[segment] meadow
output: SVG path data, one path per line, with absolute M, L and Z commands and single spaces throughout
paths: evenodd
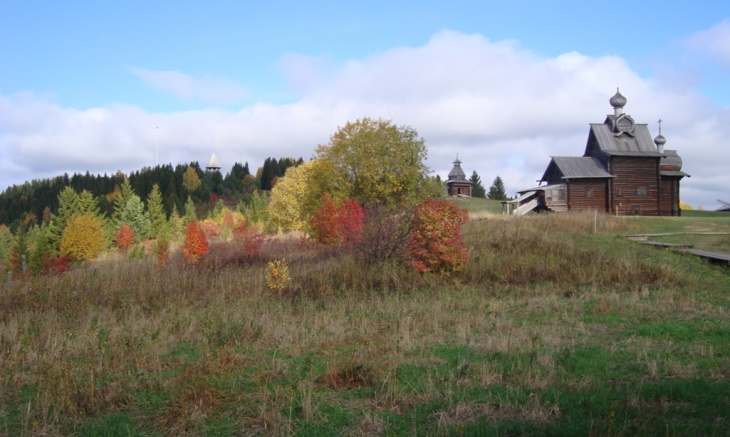
M 0 285 L 0 435 L 156 436 L 173 435 L 474 435 L 637 436 L 730 435 L 730 269 L 681 252 L 643 245 L 624 238 L 625 234 L 669 232 L 730 232 L 730 214 L 696 212 L 673 218 L 621 217 L 587 214 L 548 214 L 511 218 L 499 215 L 499 203 L 468 200 L 473 217 L 463 228 L 471 259 L 465 270 L 447 276 L 424 274 L 397 263 L 364 264 L 342 248 L 324 248 L 294 235 L 268 239 L 259 254 L 244 257 L 224 242 L 211 243 L 211 252 L 197 264 L 189 264 L 178 254 L 160 269 L 153 258 L 131 259 L 109 256 L 56 276 L 32 277 Z M 292 282 L 281 292 L 270 291 L 264 284 L 268 261 L 286 258 Z M 730 235 L 675 234 L 672 242 L 690 241 L 698 247 L 730 252 Z

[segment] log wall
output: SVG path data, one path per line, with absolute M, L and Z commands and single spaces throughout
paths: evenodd
M 647 157 L 612 156 L 610 164 L 610 173 L 616 177 L 612 180 L 611 206 L 611 212 L 623 215 L 659 215 L 659 198 L 661 189 L 659 182 L 659 158 Z

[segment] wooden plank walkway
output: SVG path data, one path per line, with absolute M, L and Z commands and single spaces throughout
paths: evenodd
M 651 237 L 656 237 L 676 235 L 730 235 L 730 232 L 673 232 L 669 233 L 661 233 L 639 234 L 633 234 L 625 235 L 626 238 L 639 240 Z
M 683 252 L 689 253 L 709 259 L 716 262 L 722 262 L 726 263 L 730 266 L 730 254 L 721 253 L 717 252 L 711 252 L 698 249 L 684 249 Z
M 691 254 L 705 258 L 713 262 L 718 262 L 730 266 L 730 254 L 716 252 L 712 252 L 699 249 L 694 249 L 691 244 L 673 243 L 666 243 L 654 241 L 649 241 L 648 238 L 682 234 L 709 235 L 730 235 L 730 233 L 724 232 L 680 232 L 676 233 L 639 234 L 626 235 L 625 237 L 630 240 L 639 242 L 643 244 L 667 248 L 675 248 L 679 249 L 683 252 Z
M 691 248 L 692 246 L 691 244 L 677 243 L 668 243 L 651 241 L 647 241 L 639 240 L 642 244 L 645 244 L 655 246 L 670 248 Z

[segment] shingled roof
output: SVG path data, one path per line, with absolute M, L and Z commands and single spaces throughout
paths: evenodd
M 586 148 L 585 155 L 593 155 L 598 152 L 614 156 L 636 156 L 659 157 L 664 155 L 658 152 L 650 134 L 647 124 L 635 124 L 631 133 L 622 133 L 618 135 L 613 131 L 609 123 L 615 120 L 615 116 L 609 115 L 607 122 L 601 123 L 591 123 L 589 136 Z M 593 149 L 597 147 L 597 151 Z
M 556 176 L 562 179 L 591 178 L 612 178 L 614 176 L 607 172 L 599 160 L 593 157 L 576 157 L 554 156 L 551 160 L 541 180 L 542 181 L 554 181 Z

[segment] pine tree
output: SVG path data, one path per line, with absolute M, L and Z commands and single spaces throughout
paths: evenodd
M 162 197 L 158 184 L 154 184 L 150 193 L 147 199 L 147 207 L 151 224 L 151 235 L 155 237 L 164 231 L 167 224 L 167 217 L 164 209 Z
M 26 227 L 21 224 L 17 229 L 12 247 L 9 256 L 9 262 L 11 271 L 18 273 L 23 272 L 25 267 L 23 259 L 29 255 L 29 244 Z
M 127 223 L 131 228 L 134 231 L 137 241 L 140 242 L 150 237 L 151 231 L 151 223 L 148 213 L 144 210 L 144 205 L 139 197 L 135 194 L 128 200 L 125 208 L 120 218 L 122 223 Z
M 0 272 L 4 272 L 4 268 L 8 263 L 8 256 L 11 248 L 12 238 L 12 234 L 9 228 L 5 225 L 0 225 Z
M 116 231 L 122 223 L 121 216 L 126 207 L 128 201 L 132 196 L 136 195 L 132 187 L 130 182 L 130 178 L 126 178 L 122 184 L 120 190 L 120 194 L 114 198 L 114 208 L 112 218 L 112 226 Z
M 187 201 L 185 205 L 185 221 L 188 222 L 192 221 L 196 221 L 197 219 L 196 207 L 193 201 L 191 196 L 188 196 Z
M 100 211 L 97 199 L 93 195 L 90 191 L 83 190 L 78 197 L 78 207 L 76 215 L 90 215 L 96 217 L 100 217 Z
M 507 198 L 503 181 L 498 175 L 494 180 L 492 185 L 490 187 L 487 197 L 494 200 L 506 200 Z
M 48 260 L 52 258 L 52 250 L 50 230 L 49 226 L 38 226 L 33 239 L 33 245 L 29 255 L 29 267 L 34 274 L 38 274 L 42 273 L 46 266 Z
M 472 197 L 482 198 L 486 198 L 486 191 L 482 184 L 481 180 L 479 176 L 476 171 L 474 171 L 469 179 L 472 183 Z
M 61 239 L 67 223 L 73 216 L 78 215 L 80 210 L 79 203 L 79 196 L 73 188 L 67 186 L 58 196 L 59 205 L 57 214 L 51 216 L 49 228 L 49 236 L 54 256 L 58 252 L 60 247 Z

